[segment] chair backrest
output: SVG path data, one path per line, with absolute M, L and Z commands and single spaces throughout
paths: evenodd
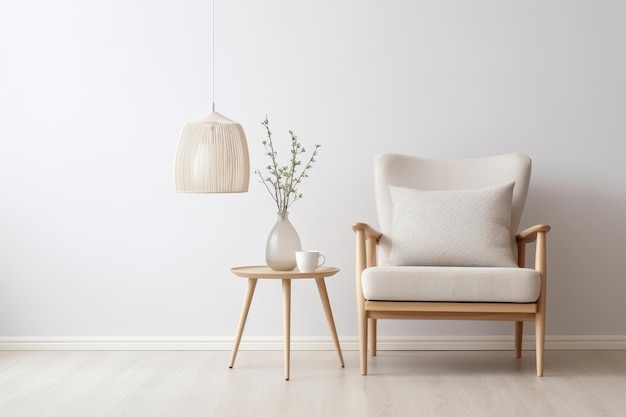
M 375 191 L 380 230 L 383 234 L 379 246 L 378 258 L 379 265 L 386 265 L 390 249 L 390 239 L 392 227 L 392 205 L 389 186 L 392 185 L 423 190 L 450 190 L 473 189 L 515 181 L 512 200 L 511 221 L 511 239 L 512 251 L 515 257 L 517 253 L 515 240 L 528 190 L 531 170 L 531 158 L 522 154 L 509 154 L 477 158 L 439 160 L 396 154 L 382 154 L 375 158 Z

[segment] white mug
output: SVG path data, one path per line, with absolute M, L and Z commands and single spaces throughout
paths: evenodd
M 325 262 L 325 256 L 318 251 L 296 251 L 296 259 L 299 272 L 314 272 L 316 268 L 322 266 Z

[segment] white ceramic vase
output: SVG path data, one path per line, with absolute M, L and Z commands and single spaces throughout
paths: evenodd
M 297 232 L 289 220 L 288 216 L 289 212 L 285 210 L 277 213 L 278 218 L 267 239 L 265 256 L 267 265 L 274 270 L 279 271 L 292 271 L 296 266 L 296 251 L 301 251 L 301 243 Z

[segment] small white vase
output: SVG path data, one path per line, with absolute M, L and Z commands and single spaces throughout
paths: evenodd
M 296 251 L 301 251 L 301 243 L 297 232 L 289 220 L 288 215 L 288 210 L 277 212 L 278 218 L 268 237 L 266 245 L 266 262 L 269 267 L 277 271 L 292 271 L 296 266 Z

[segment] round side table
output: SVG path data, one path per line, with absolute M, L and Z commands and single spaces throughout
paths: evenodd
M 233 367 L 241 340 L 247 317 L 258 279 L 282 279 L 283 309 L 284 351 L 285 379 L 289 381 L 290 373 L 290 323 L 291 301 L 291 281 L 295 279 L 315 279 L 318 290 L 341 366 L 344 367 L 344 363 L 325 283 L 325 278 L 332 276 L 339 272 L 339 268 L 327 266 L 318 267 L 314 272 L 303 273 L 297 270 L 289 271 L 275 271 L 267 266 L 243 266 L 230 269 L 234 274 L 240 277 L 247 278 L 248 282 L 231 357 L 229 367 Z

